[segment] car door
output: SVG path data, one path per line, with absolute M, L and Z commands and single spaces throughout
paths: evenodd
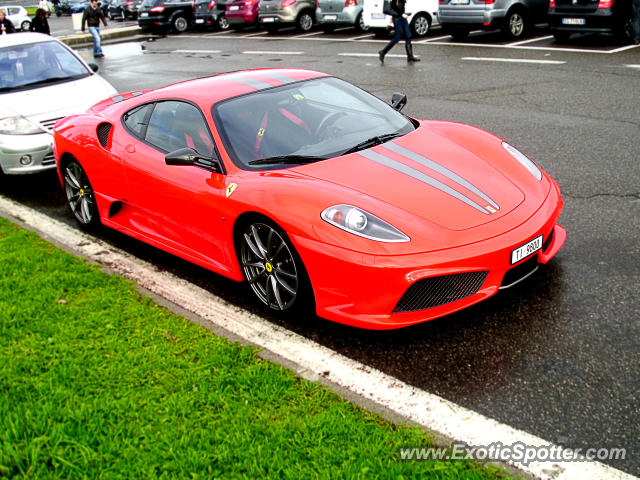
M 165 161 L 166 154 L 182 148 L 192 148 L 202 155 L 210 157 L 217 155 L 211 135 L 201 112 L 195 105 L 184 101 L 166 100 L 140 107 L 149 110 L 141 111 L 133 110 L 126 113 L 123 122 L 131 137 L 131 144 L 125 145 L 124 168 L 129 203 L 132 207 L 131 224 L 138 231 L 158 242 L 180 252 L 190 260 L 209 265 L 217 269 L 224 268 L 225 260 L 222 256 L 221 241 L 216 237 L 222 217 L 220 202 L 224 180 L 224 175 L 196 166 L 169 166 Z

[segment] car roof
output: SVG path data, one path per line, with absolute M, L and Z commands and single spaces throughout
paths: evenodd
M 146 96 L 154 99 L 167 98 L 181 98 L 194 101 L 203 106 L 207 105 L 211 106 L 219 101 L 269 88 L 305 80 L 330 76 L 327 74 L 311 70 L 279 68 L 270 69 L 244 70 L 221 74 L 177 83 L 151 91 Z
M 59 41 L 49 35 L 33 32 L 20 32 L 12 34 L 0 36 L 0 48 L 45 42 L 52 41 Z

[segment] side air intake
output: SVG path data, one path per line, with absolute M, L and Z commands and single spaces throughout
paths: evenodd
M 112 126 L 110 123 L 100 123 L 97 128 L 97 133 L 98 139 L 102 147 L 107 147 L 109 136 Z

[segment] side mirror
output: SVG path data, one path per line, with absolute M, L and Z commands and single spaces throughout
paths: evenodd
M 391 104 L 392 108 L 396 109 L 396 110 L 400 111 L 403 109 L 407 102 L 407 98 L 406 94 L 397 92 L 396 92 L 392 94 Z
M 194 149 L 186 147 L 169 153 L 165 157 L 165 162 L 167 165 L 178 166 L 197 166 L 214 172 L 223 174 L 225 173 L 222 165 L 218 158 L 213 158 L 204 156 L 195 151 Z
M 99 68 L 97 64 L 93 63 L 88 63 L 88 65 L 90 68 L 94 73 L 98 72 Z

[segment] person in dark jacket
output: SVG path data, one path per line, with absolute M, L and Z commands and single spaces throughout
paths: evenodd
M 390 0 L 385 3 L 384 13 L 392 16 L 394 28 L 394 37 L 383 49 L 378 52 L 380 61 L 383 65 L 385 55 L 389 52 L 394 45 L 399 42 L 404 34 L 405 39 L 405 47 L 407 54 L 407 62 L 414 62 L 421 60 L 413 55 L 411 40 L 411 30 L 408 21 L 409 14 L 405 13 L 405 0 Z
M 15 33 L 15 28 L 12 22 L 7 18 L 6 18 L 4 10 L 0 10 L 0 35 L 5 34 Z
M 107 26 L 107 22 L 102 9 L 99 5 L 97 0 L 92 0 L 89 6 L 85 8 L 82 19 L 82 24 L 81 29 L 83 33 L 85 30 L 85 24 L 88 25 L 89 32 L 93 38 L 93 53 L 94 57 L 104 57 L 100 43 L 100 22 L 101 20 L 106 28 Z
M 50 35 L 50 29 L 47 18 L 47 13 L 43 8 L 38 8 L 32 21 L 29 29 L 30 31 L 37 32 L 45 34 Z
M 632 42 L 637 45 L 640 44 L 640 0 L 632 0 L 632 33 L 633 35 Z

